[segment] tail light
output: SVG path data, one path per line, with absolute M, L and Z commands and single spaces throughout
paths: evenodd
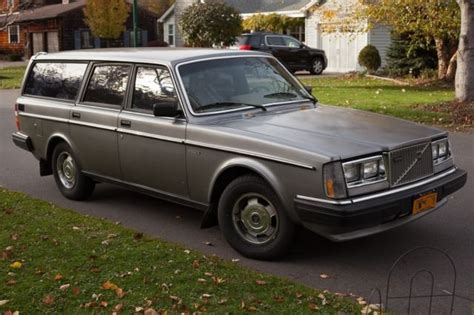
M 252 50 L 252 46 L 250 45 L 240 45 L 239 48 L 241 50 Z
M 19 105 L 17 104 L 15 104 L 15 119 L 16 127 L 18 131 L 20 130 L 20 126 L 19 113 Z

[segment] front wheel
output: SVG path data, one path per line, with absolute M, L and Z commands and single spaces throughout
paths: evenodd
M 58 188 L 60 191 L 66 198 L 74 200 L 84 200 L 90 197 L 95 187 L 94 181 L 82 173 L 72 150 L 66 143 L 59 143 L 53 151 L 52 160 L 52 165 L 54 177 Z
M 312 61 L 312 62 L 310 70 L 310 73 L 314 75 L 318 75 L 322 74 L 323 70 L 324 70 L 324 66 L 323 61 L 319 58 L 317 58 Z
M 221 196 L 218 208 L 218 213 L 219 225 L 226 239 L 231 246 L 243 255 L 251 258 L 268 260 L 278 258 L 287 252 L 292 243 L 294 231 L 294 225 L 286 214 L 278 197 L 263 179 L 252 175 L 247 175 L 238 178 L 231 182 L 224 191 Z

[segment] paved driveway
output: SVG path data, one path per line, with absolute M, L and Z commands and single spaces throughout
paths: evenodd
M 372 287 L 378 287 L 384 290 L 388 272 L 395 259 L 408 250 L 420 246 L 432 246 L 446 251 L 455 261 L 457 273 L 456 293 L 460 296 L 474 298 L 474 189 L 474 135 L 453 134 L 451 138 L 457 164 L 470 172 L 467 185 L 463 190 L 452 197 L 447 206 L 421 220 L 397 229 L 372 237 L 345 243 L 332 243 L 304 230 L 300 231 L 290 255 L 284 260 L 277 262 L 262 262 L 242 258 L 225 243 L 217 227 L 204 230 L 199 229 L 201 214 L 197 211 L 124 190 L 108 184 L 99 184 L 92 199 L 86 202 L 74 202 L 63 198 L 57 190 L 52 177 L 39 177 L 37 162 L 30 154 L 12 145 L 10 135 L 14 128 L 13 106 L 17 91 L 0 91 L 0 185 L 15 190 L 73 209 L 78 212 L 122 222 L 125 226 L 211 254 L 215 254 L 226 259 L 240 258 L 240 264 L 265 272 L 281 275 L 314 287 L 340 292 L 368 296 Z M 433 270 L 435 278 L 434 288 L 438 293 L 444 290 L 451 291 L 452 271 L 445 259 L 426 253 L 420 253 L 411 259 L 404 260 L 401 269 L 394 273 L 396 287 L 391 292 L 400 294 L 407 293 L 408 274 L 422 268 Z M 460 297 L 455 299 L 455 314 L 470 314 L 472 305 L 471 301 Z M 435 301 L 436 314 L 445 313 L 449 300 L 444 299 Z M 425 281 L 426 275 L 420 275 L 420 281 L 415 286 L 422 294 L 428 292 Z M 423 313 L 427 300 L 423 306 L 418 306 L 417 313 Z M 322 279 L 320 274 L 326 274 L 330 278 Z M 211 242 L 214 246 L 207 246 L 204 242 Z M 395 292 L 403 287 L 406 292 Z M 393 300 L 392 304 L 403 305 Z

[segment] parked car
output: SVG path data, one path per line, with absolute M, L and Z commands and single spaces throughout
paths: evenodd
M 245 256 L 262 259 L 272 259 L 284 254 L 292 244 L 292 237 L 297 227 L 302 226 L 334 241 L 344 241 L 381 232 L 420 218 L 438 209 L 447 202 L 447 197 L 465 184 L 467 173 L 455 167 L 447 132 L 397 119 L 362 111 L 320 105 L 300 82 L 287 71 L 273 56 L 258 52 L 156 48 L 150 49 L 75 51 L 37 55 L 31 59 L 15 109 L 18 131 L 13 134 L 14 144 L 32 153 L 39 161 L 40 176 L 53 175 L 59 189 L 66 198 L 80 201 L 90 197 L 97 183 L 106 182 L 203 210 L 203 226 L 209 225 L 216 217 L 223 233 L 230 245 Z
M 244 34 L 238 38 L 239 50 L 255 50 L 270 53 L 279 60 L 293 73 L 300 70 L 306 70 L 313 74 L 319 75 L 327 68 L 328 62 L 325 52 L 323 50 L 311 48 L 302 43 L 295 38 L 291 36 L 273 33 L 265 33 L 255 32 L 257 33 Z

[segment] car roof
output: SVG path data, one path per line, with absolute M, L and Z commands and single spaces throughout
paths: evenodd
M 110 49 L 101 49 L 79 50 L 68 51 L 56 53 L 41 53 L 34 56 L 34 60 L 69 60 L 92 61 L 128 62 L 168 64 L 175 64 L 187 61 L 197 60 L 209 58 L 238 56 L 243 55 L 256 55 L 269 56 L 269 54 L 255 51 L 246 51 L 219 49 L 187 48 L 112 48 Z

